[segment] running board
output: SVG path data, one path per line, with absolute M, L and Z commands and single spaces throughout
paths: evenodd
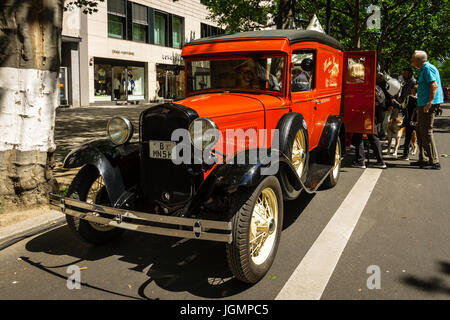
M 315 162 L 311 162 L 308 169 L 307 176 L 305 182 L 301 181 L 298 177 L 294 168 L 292 164 L 284 154 L 280 153 L 283 163 L 288 166 L 291 173 L 297 179 L 296 184 L 298 185 L 293 187 L 298 191 L 300 189 L 305 190 L 307 193 L 312 194 L 316 193 L 318 189 L 335 167 L 331 165 L 320 164 Z M 340 161 L 341 162 L 343 158 L 341 156 Z
M 320 164 L 316 163 L 311 163 L 308 169 L 308 173 L 307 178 L 304 184 L 305 191 L 309 193 L 315 193 L 334 168 L 333 166 Z

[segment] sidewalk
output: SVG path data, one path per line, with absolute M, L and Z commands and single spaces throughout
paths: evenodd
M 106 130 L 107 123 L 113 116 L 125 116 L 131 120 L 134 126 L 135 131 L 133 140 L 138 138 L 138 123 L 140 113 L 151 105 L 156 105 L 153 103 L 147 104 L 131 105 L 94 106 L 79 108 L 60 108 L 56 111 L 55 138 L 56 147 L 55 156 L 56 166 L 54 170 L 54 174 L 60 186 L 61 192 L 68 185 L 69 185 L 79 168 L 67 170 L 62 168 L 62 163 L 66 155 L 73 149 L 89 141 L 108 137 Z
M 70 183 L 80 168 L 68 169 L 62 168 L 62 163 L 66 155 L 73 149 L 78 147 L 83 144 L 92 140 L 107 138 L 106 125 L 110 118 L 121 115 L 125 116 L 131 120 L 135 128 L 133 140 L 138 139 L 138 123 L 140 113 L 154 103 L 149 104 L 100 106 L 80 108 L 58 108 L 56 112 L 55 131 L 55 145 L 56 143 L 55 158 L 56 166 L 53 172 L 58 182 L 59 186 L 60 192 L 64 191 Z M 25 210 L 16 214 L 10 213 L 2 215 L 0 220 L 0 245 L 22 238 L 30 234 L 63 224 L 66 221 L 64 215 L 60 211 L 51 210 L 47 205 Z

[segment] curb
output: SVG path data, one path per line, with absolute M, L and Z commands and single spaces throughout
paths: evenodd
M 6 227 L 0 228 L 0 244 L 3 244 L 12 240 L 20 238 L 20 240 L 34 234 L 40 233 L 41 228 L 43 231 L 50 228 L 59 226 L 65 222 L 65 217 L 60 211 L 54 210 L 50 210 L 49 213 L 43 214 L 20 222 Z

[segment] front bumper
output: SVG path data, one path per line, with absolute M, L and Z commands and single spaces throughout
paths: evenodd
M 92 222 L 135 231 L 153 234 L 184 238 L 206 240 L 230 243 L 232 242 L 232 236 L 231 232 L 232 228 L 231 222 L 223 221 L 205 220 L 190 218 L 167 216 L 128 210 L 93 204 L 73 199 L 59 196 L 54 194 L 50 194 L 50 206 L 55 209 L 60 209 L 62 213 Z M 140 224 L 138 221 L 146 222 L 148 224 Z M 181 228 L 189 228 L 189 230 L 182 230 Z M 102 216 L 97 215 L 102 214 Z

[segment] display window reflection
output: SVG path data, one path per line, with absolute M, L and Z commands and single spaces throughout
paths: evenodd
M 94 67 L 94 93 L 95 101 L 111 101 L 112 91 L 112 80 L 111 76 L 112 74 L 112 69 L 111 65 L 101 64 L 96 64 Z

